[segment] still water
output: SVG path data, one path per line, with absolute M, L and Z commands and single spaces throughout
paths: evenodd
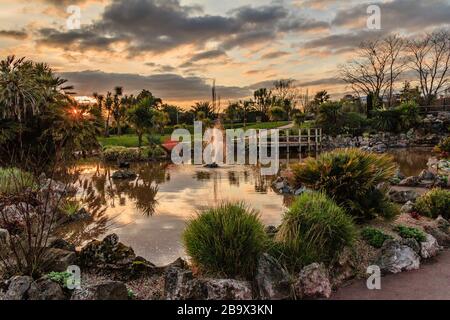
M 111 178 L 112 173 L 116 170 L 115 166 L 98 161 L 79 164 L 73 170 L 80 191 L 79 196 L 85 206 L 94 216 L 92 221 L 84 221 L 66 226 L 62 231 L 67 238 L 78 245 L 113 232 L 118 234 L 122 242 L 133 247 L 137 254 L 158 265 L 163 265 L 185 256 L 181 240 L 181 236 L 187 221 L 204 208 L 218 204 L 224 201 L 243 201 L 259 211 L 263 222 L 267 225 L 279 225 L 283 213 L 291 198 L 276 194 L 270 187 L 274 177 L 260 175 L 260 168 L 253 166 L 225 166 L 218 169 L 207 169 L 200 166 L 177 166 L 167 163 L 148 163 L 134 164 L 132 168 L 139 176 L 135 181 L 118 181 Z M 425 166 L 430 154 L 429 150 L 400 150 L 392 152 L 404 175 L 418 174 Z M 288 162 L 298 162 L 298 159 L 292 159 Z M 282 165 L 286 166 L 288 161 L 284 160 Z

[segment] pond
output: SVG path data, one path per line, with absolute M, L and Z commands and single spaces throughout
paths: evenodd
M 276 194 L 270 187 L 274 177 L 260 175 L 260 169 L 255 166 L 225 166 L 218 169 L 207 169 L 200 166 L 187 165 L 179 166 L 168 163 L 143 163 L 135 164 L 131 167 L 140 177 L 134 181 L 118 181 L 111 178 L 112 173 L 116 170 L 116 166 L 98 161 L 79 163 L 74 169 L 77 179 L 76 183 L 80 190 L 79 196 L 83 203 L 94 216 L 94 221 L 85 221 L 69 225 L 61 230 L 69 240 L 79 245 L 113 232 L 118 234 L 122 242 L 132 247 L 137 254 L 158 265 L 168 264 L 179 257 L 185 257 L 181 237 L 187 221 L 201 209 L 218 204 L 224 201 L 243 201 L 260 212 L 263 223 L 267 225 L 278 225 L 281 221 L 282 214 L 292 198 Z M 430 150 L 396 150 L 392 152 L 402 171 L 406 175 L 417 174 L 426 167 L 426 163 L 430 154 Z M 288 162 L 298 162 L 298 158 L 294 157 Z M 286 166 L 286 158 L 282 165 Z

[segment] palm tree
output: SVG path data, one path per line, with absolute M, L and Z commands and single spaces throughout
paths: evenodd
M 115 121 L 117 132 L 120 137 L 121 133 L 121 120 L 123 116 L 122 101 L 121 96 L 122 98 L 123 92 L 123 88 L 118 86 L 119 87 L 115 87 L 114 91 L 115 91 L 114 97 L 113 99 L 112 114 Z
M 109 137 L 109 130 L 110 118 L 114 101 L 113 97 L 111 92 L 107 92 L 107 94 L 105 100 L 104 106 L 106 110 L 107 114 L 107 116 L 105 124 L 105 137 Z
M 199 102 L 195 103 L 195 105 L 191 107 L 192 112 L 195 114 L 197 119 L 199 118 L 199 113 L 202 112 L 202 116 L 206 119 L 210 119 L 211 120 L 215 118 L 215 116 L 214 109 L 210 102 L 206 101 L 202 101 L 204 102 Z

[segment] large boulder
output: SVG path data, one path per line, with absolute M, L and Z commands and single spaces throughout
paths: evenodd
M 283 300 L 291 298 L 292 294 L 292 282 L 289 274 L 280 264 L 276 259 L 267 254 L 262 254 L 258 260 L 257 270 L 255 280 L 257 286 L 259 297 L 264 300 Z
M 295 284 L 295 291 L 297 298 L 328 298 L 331 296 L 332 290 L 328 272 L 323 264 L 314 263 L 308 266 L 307 266 L 301 271 Z
M 404 204 L 408 202 L 415 202 L 418 197 L 418 195 L 415 191 L 409 190 L 403 191 L 393 190 L 393 189 L 389 191 L 389 197 L 393 202 L 401 204 Z
M 407 214 L 413 212 L 415 208 L 414 205 L 414 203 L 410 201 L 407 202 L 401 207 L 400 212 L 403 213 Z
M 407 271 L 414 270 L 418 269 L 420 265 L 420 258 L 418 254 L 410 247 L 404 244 L 397 240 L 386 240 L 382 248 L 381 254 L 378 260 L 377 264 L 380 268 L 382 272 L 387 273 L 399 273 L 403 271 Z
M 401 186 L 410 187 L 416 187 L 419 183 L 419 177 L 413 176 L 409 177 L 408 177 L 399 182 L 400 187 Z
M 437 241 L 440 246 L 449 247 L 450 247 L 450 233 L 445 231 L 441 228 L 433 226 L 425 226 L 424 228 L 425 232 L 433 236 Z
M 128 267 L 132 264 L 136 257 L 136 256 L 132 248 L 125 245 L 119 242 L 119 238 L 116 234 L 112 234 L 105 237 L 103 241 L 94 240 L 82 248 L 79 256 L 80 264 L 85 267 L 106 268 L 110 267 L 113 268 L 119 268 Z
M 426 234 L 426 241 L 422 242 L 421 243 L 421 249 L 420 254 L 422 258 L 426 259 L 434 257 L 438 254 L 441 249 L 440 245 L 439 244 L 436 239 L 432 235 L 428 234 Z
M 123 282 L 115 281 L 105 281 L 98 284 L 85 287 L 84 288 L 75 290 L 72 295 L 71 300 L 128 300 L 128 291 L 126 286 Z
M 194 278 L 192 271 L 176 267 L 171 267 L 166 271 L 165 278 L 165 296 L 167 300 L 201 300 L 206 299 L 206 291 L 202 283 L 198 279 Z
M 69 266 L 77 264 L 77 257 L 75 251 L 69 251 L 62 249 L 52 248 L 48 248 L 44 254 L 44 271 L 49 272 L 55 271 L 56 272 L 65 272 Z
M 8 289 L 4 297 L 5 300 L 26 300 L 28 297 L 27 293 L 31 286 L 33 282 L 32 278 L 28 276 L 15 276 L 9 280 L 9 284 Z
M 244 281 L 240 281 L 232 279 L 208 279 L 203 281 L 207 295 L 207 300 L 252 300 L 252 287 L 250 282 Z
M 436 175 L 432 172 L 428 170 L 423 170 L 419 175 L 419 179 L 422 180 L 434 180 L 436 179 Z
M 67 298 L 63 290 L 59 284 L 51 280 L 46 277 L 43 277 L 33 283 L 28 291 L 28 300 L 66 300 Z

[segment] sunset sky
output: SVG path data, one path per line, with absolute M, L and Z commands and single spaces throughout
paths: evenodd
M 119 85 L 124 87 L 126 93 L 133 93 L 145 88 L 169 102 L 187 106 L 194 101 L 209 99 L 212 79 L 216 79 L 222 101 L 234 100 L 250 96 L 252 91 L 262 86 L 270 87 L 274 80 L 284 78 L 296 79 L 298 86 L 313 93 L 320 89 L 327 89 L 336 96 L 342 96 L 347 90 L 337 77 L 336 67 L 350 58 L 361 41 L 393 32 L 411 35 L 450 25 L 450 0 L 335 1 L 331 0 L 151 0 L 0 0 L 0 53 L 2 57 L 13 54 L 48 63 L 73 85 L 78 95 L 90 95 L 95 91 L 103 93 Z M 381 30 L 368 30 L 367 25 L 367 9 L 370 4 L 378 4 L 381 9 Z M 68 5 L 78 5 L 81 10 L 81 29 L 73 30 L 67 29 Z

